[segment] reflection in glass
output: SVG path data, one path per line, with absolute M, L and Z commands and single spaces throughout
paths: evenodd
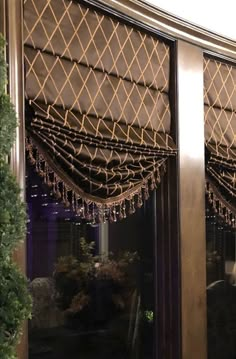
M 154 209 L 155 191 L 142 208 L 137 210 L 135 214 L 119 222 L 94 225 L 85 222 L 53 197 L 37 175 L 28 166 L 27 181 L 27 198 L 29 215 L 28 236 L 28 275 L 30 279 L 30 288 L 33 298 L 33 317 L 29 325 L 29 359 L 50 359 L 75 358 L 92 359 L 96 358 L 143 359 L 154 358 L 153 340 L 155 311 L 154 306 L 154 226 Z
M 206 260 L 207 270 L 207 303 L 208 325 L 208 359 L 220 359 L 224 358 L 231 359 L 236 359 L 236 264 L 235 245 L 236 235 L 235 230 L 225 224 L 223 220 L 218 216 L 208 206 L 206 214 L 206 242 L 207 256 Z

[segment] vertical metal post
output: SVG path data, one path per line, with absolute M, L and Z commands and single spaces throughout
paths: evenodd
M 177 53 L 178 98 L 178 121 L 179 173 L 179 199 L 180 233 L 181 276 L 182 340 L 182 359 L 207 359 L 206 305 L 206 259 L 205 236 L 205 176 L 204 153 L 204 129 L 203 86 L 203 53 L 202 49 L 178 40 Z
M 101 223 L 99 226 L 99 253 L 102 255 L 108 256 L 109 252 L 109 224 L 107 223 Z
M 9 93 L 17 115 L 19 125 L 17 130 L 15 143 L 11 153 L 11 166 L 22 192 L 23 199 L 25 195 L 25 138 L 24 115 L 24 80 L 23 45 L 23 0 L 8 0 L 6 9 L 7 11 L 7 32 L 8 54 L 9 78 Z
M 16 133 L 16 140 L 11 153 L 10 162 L 12 170 L 16 177 L 21 190 L 22 198 L 25 199 L 25 137 L 24 114 L 24 74 L 23 51 L 23 0 L 5 0 L 5 14 L 7 49 L 8 73 L 8 89 L 11 100 L 14 105 L 18 120 L 18 127 Z M 24 273 L 26 273 L 26 242 L 17 249 L 13 255 L 14 259 Z M 23 334 L 20 345 L 18 347 L 18 359 L 28 359 L 28 347 L 27 324 L 25 322 Z

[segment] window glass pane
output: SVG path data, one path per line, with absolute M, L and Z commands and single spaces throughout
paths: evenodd
M 223 220 L 212 211 L 210 207 L 207 207 L 206 218 L 206 236 L 207 256 L 206 260 L 207 268 L 207 303 L 208 325 L 208 359 L 219 359 L 223 358 L 232 359 L 236 358 L 236 296 L 236 268 L 235 245 L 236 235 L 235 230 L 225 224 Z
M 146 203 L 132 215 L 116 223 L 93 225 L 81 219 L 52 196 L 49 190 L 31 167 L 27 167 L 27 198 L 29 215 L 28 232 L 28 275 L 30 279 L 30 288 L 33 298 L 33 318 L 29 325 L 29 358 L 51 359 L 74 358 L 90 359 L 131 358 L 150 359 L 155 357 L 154 342 L 154 318 L 156 314 L 154 306 L 154 245 L 155 191 Z

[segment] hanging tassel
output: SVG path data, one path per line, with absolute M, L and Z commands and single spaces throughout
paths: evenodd
M 126 202 L 124 199 L 122 207 L 123 213 L 123 218 L 125 219 L 127 217 L 126 212 Z
M 88 202 L 85 202 L 85 218 L 87 221 L 91 221 L 92 217 L 91 213 L 90 212 L 90 207 Z
M 143 204 L 142 195 L 142 189 L 140 189 L 138 193 L 138 197 L 137 206 L 139 208 L 141 208 Z
M 149 199 L 149 190 L 148 185 L 149 184 L 145 183 L 144 190 L 144 199 L 147 200 Z
M 34 165 L 37 172 L 44 180 L 47 185 L 52 187 L 52 193 L 57 200 L 62 200 L 65 206 L 72 209 L 79 217 L 84 218 L 88 221 L 92 221 L 93 224 L 97 222 L 105 222 L 108 220 L 115 223 L 118 219 L 121 220 L 126 218 L 128 213 L 130 214 L 134 214 L 136 209 L 142 207 L 144 200 L 146 200 L 150 197 L 149 190 L 155 189 L 160 181 L 160 175 L 161 177 L 160 169 L 156 163 L 153 166 L 153 170 L 150 176 L 145 181 L 141 187 L 127 199 L 123 199 L 115 203 L 107 205 L 102 205 L 95 202 L 89 201 L 86 198 L 82 199 L 61 180 L 50 168 L 47 163 L 32 142 L 30 138 L 26 138 L 26 149 L 30 163 Z M 165 167 L 163 162 L 162 165 L 161 172 L 165 172 Z M 90 193 L 92 193 L 92 187 L 90 187 Z
M 61 193 L 59 189 L 59 184 L 57 179 L 55 175 L 55 178 L 54 191 L 56 199 L 61 199 Z
M 109 220 L 112 224 L 114 222 L 113 213 L 112 207 L 109 207 Z
M 214 211 L 220 218 L 224 219 L 225 223 L 233 228 L 236 228 L 236 219 L 235 215 L 230 209 L 226 207 L 222 201 L 218 199 L 214 193 L 214 191 L 211 187 L 211 186 L 207 181 L 206 188 L 206 193 L 208 198 L 208 202 L 212 205 L 212 208 Z

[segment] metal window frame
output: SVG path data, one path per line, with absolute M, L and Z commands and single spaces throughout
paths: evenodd
M 206 308 L 206 291 L 205 284 L 206 280 L 205 265 L 205 236 L 204 195 L 205 191 L 204 178 L 204 124 L 203 101 L 203 51 L 207 51 L 236 60 L 236 43 L 233 41 L 202 29 L 143 2 L 136 0 L 86 0 L 90 5 L 99 6 L 109 12 L 121 14 L 125 18 L 129 17 L 135 23 L 141 23 L 176 41 L 176 67 L 177 81 L 176 85 L 177 101 L 176 106 L 177 128 L 177 139 L 179 152 L 176 172 L 175 168 L 172 173 L 177 173 L 176 194 L 170 189 L 173 184 L 173 180 L 168 183 L 169 192 L 166 196 L 167 208 L 163 213 L 169 213 L 173 207 L 173 197 L 178 201 L 178 208 L 174 209 L 176 216 L 174 226 L 170 219 L 174 217 L 166 217 L 165 223 L 171 226 L 168 236 L 169 242 L 178 227 L 179 244 L 175 249 L 180 259 L 180 269 L 181 277 L 179 281 L 181 298 L 181 359 L 207 359 Z M 6 53 L 9 65 L 9 92 L 19 118 L 19 126 L 17 133 L 16 142 L 11 155 L 11 165 L 20 185 L 24 198 L 25 186 L 24 140 L 25 135 L 24 122 L 24 81 L 22 28 L 23 24 L 23 0 L 0 0 L 0 31 L 5 35 L 8 44 Z M 20 359 L 27 359 L 28 355 L 27 336 L 27 330 L 25 329 L 23 338 L 17 354 Z M 26 244 L 15 254 L 15 258 L 25 273 L 26 266 Z M 193 151 L 189 151 L 189 131 L 198 135 L 197 141 L 194 141 Z M 176 359 L 175 353 L 168 351 L 166 359 Z M 178 260 L 176 266 L 168 273 L 174 275 L 173 270 L 178 270 Z M 167 249 L 167 258 L 171 259 L 168 244 Z M 190 83 L 194 84 L 189 92 Z M 168 345 L 168 332 L 166 341 Z M 167 193 L 165 188 L 163 193 Z M 168 305 L 172 305 L 169 300 Z

